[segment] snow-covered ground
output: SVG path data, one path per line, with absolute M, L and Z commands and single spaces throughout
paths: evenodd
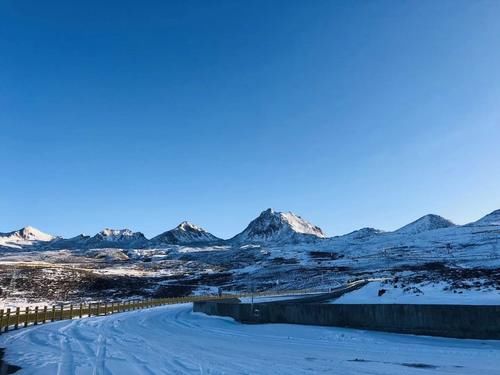
M 434 283 L 416 284 L 408 288 L 394 288 L 393 285 L 378 281 L 374 281 L 359 289 L 343 295 L 339 298 L 332 301 L 332 303 L 341 304 L 374 303 L 395 304 L 452 304 L 475 305 L 500 305 L 500 291 L 492 289 L 488 290 L 465 290 L 458 292 L 444 289 L 448 286 L 444 283 L 432 284 Z
M 9 333 L 0 337 L 0 345 L 7 347 L 6 358 L 10 363 L 21 365 L 23 374 L 267 374 L 337 373 L 346 374 L 499 374 L 500 341 L 463 340 L 412 336 L 338 328 L 279 324 L 255 325 L 244 325 L 227 318 L 210 317 L 192 312 L 191 304 L 183 304 L 102 317 L 53 323 Z

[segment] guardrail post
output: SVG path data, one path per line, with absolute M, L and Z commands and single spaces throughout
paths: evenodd
M 37 325 L 38 323 L 38 313 L 39 307 L 37 306 L 35 306 L 35 318 L 34 325 Z
M 19 326 L 20 316 L 20 309 L 18 306 L 16 309 L 16 316 L 15 329 L 17 330 Z
M 10 320 L 10 315 L 11 309 L 9 308 L 7 308 L 6 317 L 6 323 L 5 332 L 7 332 L 9 328 Z
M 25 308 L 24 326 L 25 327 L 29 326 L 28 325 L 29 319 L 29 314 L 30 308 L 28 307 Z

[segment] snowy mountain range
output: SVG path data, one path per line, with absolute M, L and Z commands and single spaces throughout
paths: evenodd
M 287 244 L 312 244 L 331 243 L 338 244 L 364 242 L 395 242 L 418 235 L 421 237 L 427 233 L 437 233 L 433 236 L 450 236 L 460 232 L 460 228 L 483 227 L 500 227 L 500 210 L 494 211 L 475 222 L 462 226 L 456 225 L 450 221 L 438 215 L 427 215 L 392 232 L 386 232 L 372 228 L 363 228 L 342 236 L 327 238 L 321 229 L 291 212 L 279 212 L 272 209 L 266 209 L 240 233 L 230 239 L 226 240 L 217 237 L 200 227 L 185 221 L 176 227 L 150 239 L 146 238 L 141 232 L 134 232 L 128 229 L 113 229 L 107 228 L 93 236 L 80 235 L 72 238 L 64 238 L 51 235 L 29 226 L 12 232 L 0 233 L 0 248 L 7 249 L 79 249 L 118 248 L 131 249 L 156 248 L 174 245 L 205 246 L 217 244 L 221 244 L 239 247 L 250 244 L 282 245 Z M 452 231 L 443 231 L 445 228 Z

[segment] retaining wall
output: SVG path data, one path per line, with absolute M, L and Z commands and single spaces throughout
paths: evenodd
M 491 306 L 485 305 L 427 305 L 405 304 L 322 304 L 312 303 L 308 304 L 294 303 L 258 303 L 254 304 L 240 303 L 214 302 L 194 302 L 193 311 L 214 315 L 227 316 L 244 323 L 284 323 L 333 326 L 413 334 L 461 338 L 486 339 L 500 339 L 500 305 Z

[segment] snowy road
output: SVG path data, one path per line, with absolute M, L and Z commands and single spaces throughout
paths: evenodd
M 191 312 L 191 303 L 88 319 L 58 322 L 9 333 L 0 337 L 0 346 L 7 347 L 7 361 L 22 366 L 24 374 L 251 374 L 298 374 L 307 373 L 366 374 L 500 374 L 500 341 L 459 340 L 401 335 L 328 327 L 289 325 L 244 325 L 225 318 L 210 317 Z

